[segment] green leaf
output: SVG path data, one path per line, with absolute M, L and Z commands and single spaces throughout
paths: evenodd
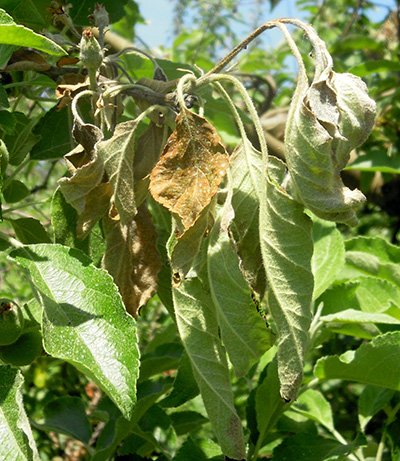
M 393 317 L 389 315 L 376 313 L 371 313 L 361 312 L 354 309 L 349 309 L 333 314 L 320 317 L 320 320 L 327 323 L 333 322 L 340 323 L 369 323 L 396 324 L 400 324 L 400 320 Z
M 348 351 L 340 356 L 331 356 L 320 359 L 315 366 L 314 373 L 319 380 L 336 379 L 340 379 L 375 385 L 398 391 L 400 390 L 400 376 L 398 372 L 400 365 L 400 332 L 396 331 L 379 336 L 375 338 L 367 344 L 363 344 L 355 351 Z
M 0 446 L 0 458 L 6 460 L 30 460 L 39 461 L 39 456 L 26 413 L 24 408 L 21 389 L 23 385 L 23 377 L 21 373 L 18 369 L 7 366 L 0 365 L 0 437 L 1 441 Z
M 319 423 L 327 428 L 331 433 L 334 429 L 334 426 L 332 408 L 321 392 L 313 389 L 309 389 L 298 397 L 298 400 L 291 406 L 291 410 L 296 412 Z
M 73 0 L 69 2 L 72 6 L 70 11 L 70 15 L 75 25 L 85 26 L 89 25 L 88 15 L 93 12 L 93 8 L 94 4 L 92 0 Z M 124 17 L 125 13 L 124 6 L 129 0 L 121 0 L 117 2 L 110 0 L 105 0 L 101 2 L 105 7 L 110 17 L 110 24 L 117 21 Z
M 133 183 L 134 181 L 134 174 L 133 170 L 135 134 L 139 121 L 135 120 L 128 120 L 130 121 L 120 123 L 117 125 L 113 135 L 109 140 L 100 141 L 97 145 L 98 153 L 103 162 L 113 190 L 113 200 L 119 213 L 122 225 L 132 220 L 136 214 L 136 208 Z
M 239 260 L 227 230 L 222 224 L 225 206 L 220 212 L 216 222 L 211 231 L 208 249 L 208 279 L 212 298 L 216 311 L 222 339 L 235 370 L 237 376 L 245 376 L 250 369 L 271 346 L 272 342 L 271 334 L 266 324 L 266 320 L 262 318 L 251 296 L 251 292 L 239 267 Z
M 11 135 L 6 135 L 3 139 L 8 148 L 9 154 L 9 161 L 11 165 L 16 166 L 20 164 L 31 150 L 35 144 L 39 141 L 40 137 L 32 132 L 34 126 L 36 122 L 36 119 L 29 119 L 26 115 L 21 112 L 13 112 L 13 115 L 16 121 L 15 133 Z
M 181 358 L 176 376 L 171 393 L 158 404 L 163 408 L 177 407 L 196 397 L 199 393 L 199 389 L 193 374 L 193 370 L 188 356 L 186 352 L 184 352 Z
M 58 112 L 55 106 L 48 111 L 40 119 L 33 131 L 35 135 L 39 137 L 40 141 L 34 146 L 31 152 L 31 158 L 39 160 L 45 160 L 62 158 L 66 154 L 73 148 L 75 144 L 72 139 L 70 133 L 69 109 L 65 108 L 59 111 Z
M 18 23 L 22 24 L 37 31 L 41 31 L 45 26 L 45 17 L 48 13 L 46 9 L 50 4 L 44 0 L 21 0 L 17 2 L 15 6 L 6 7 Z M 50 24 L 50 19 L 51 18 L 47 17 L 47 23 Z
M 82 399 L 78 397 L 65 396 L 63 397 L 57 398 L 47 403 L 43 410 L 44 418 L 44 422 L 41 424 L 35 424 L 36 427 L 47 431 L 51 431 L 60 432 L 82 442 L 87 445 L 89 444 L 92 433 L 91 425 L 87 415 L 85 405 Z
M 9 219 L 12 225 L 16 235 L 20 242 L 27 244 L 47 243 L 51 243 L 50 238 L 42 224 L 37 220 L 33 218 L 20 218 L 16 219 Z
M 0 128 L 4 133 L 5 135 L 9 135 L 11 136 L 15 134 L 16 126 L 17 122 L 12 112 L 5 110 L 0 110 Z
M 0 84 L 0 106 L 2 106 L 5 108 L 9 108 L 10 106 L 7 93 L 2 84 Z M 1 68 L 1 64 L 0 62 L 0 66 Z
M 174 461 L 186 461 L 190 459 L 192 461 L 208 461 L 209 459 L 203 451 L 195 442 L 190 436 L 182 445 L 174 457 Z
M 136 335 L 136 324 L 133 318 L 127 314 L 117 289 L 108 273 L 94 267 L 82 252 L 59 245 L 32 245 L 13 251 L 11 255 L 21 266 L 28 270 L 38 298 L 43 306 L 43 334 L 45 351 L 54 357 L 68 361 L 96 382 L 110 397 L 127 418 L 131 417 L 136 398 L 135 387 L 138 374 L 139 356 Z
M 194 375 L 198 383 L 205 406 L 214 431 L 225 455 L 235 459 L 243 459 L 245 455 L 244 442 L 241 423 L 233 404 L 233 396 L 230 384 L 229 370 L 224 349 L 221 344 L 219 337 L 217 320 L 211 300 L 200 280 L 196 278 L 183 281 L 180 286 L 173 288 L 174 309 L 179 333 L 192 365 Z
M 10 181 L 5 189 L 3 189 L 3 194 L 4 198 L 7 203 L 16 203 L 28 196 L 30 193 L 30 191 L 22 181 L 14 179 L 15 180 Z
M 0 69 L 1 69 L 6 66 L 7 63 L 9 59 L 15 50 L 19 49 L 18 48 L 17 46 L 0 44 Z M 0 24 L 15 24 L 15 23 L 12 17 L 8 14 L 7 14 L 5 10 L 0 8 Z
M 208 421 L 209 420 L 199 413 L 192 411 L 181 411 L 170 414 L 173 426 L 175 431 L 178 436 L 195 430 Z
M 13 24 L 0 24 L 0 43 L 10 45 L 33 48 L 51 55 L 67 55 L 66 51 L 54 42 L 44 36 L 40 35 L 21 25 Z
M 339 457 L 349 455 L 350 450 L 348 447 L 335 440 L 327 438 L 317 435 L 313 435 L 305 433 L 300 433 L 288 438 L 287 438 L 273 450 L 273 459 L 277 461 L 291 461 L 295 459 L 297 461 L 322 461 L 344 459 Z
M 373 277 L 363 277 L 336 285 L 324 293 L 320 299 L 324 304 L 323 315 L 330 315 L 344 311 L 349 308 L 353 309 L 357 309 L 366 313 L 375 314 L 388 314 L 393 316 L 393 318 L 400 319 L 400 289 L 394 284 L 386 280 Z
M 341 39 L 336 41 L 333 53 L 337 53 L 345 51 L 361 50 L 365 50 L 384 51 L 385 49 L 384 44 L 375 38 L 364 34 L 363 35 L 357 34 L 349 34 Z
M 349 72 L 360 77 L 365 77 L 366 75 L 373 74 L 381 72 L 396 72 L 400 71 L 400 62 L 395 62 L 390 60 L 384 59 L 379 59 L 375 60 L 371 60 L 365 61 L 360 64 L 354 66 L 349 69 Z
M 312 223 L 309 217 L 304 214 L 302 205 L 296 202 L 281 189 L 276 186 L 276 182 L 281 182 L 285 174 L 284 169 L 280 164 L 269 163 L 269 172 L 275 176 L 274 183 L 268 176 L 265 187 L 265 196 L 260 203 L 260 240 L 263 259 L 269 285 L 268 296 L 268 306 L 279 331 L 278 356 L 278 369 L 281 386 L 281 395 L 286 401 L 295 400 L 303 377 L 304 356 L 308 345 L 308 332 L 311 320 L 310 308 L 313 290 L 313 276 L 311 270 L 311 262 L 313 247 L 311 236 L 312 228 Z
M 395 284 L 400 287 L 400 248 L 389 243 L 384 239 L 377 237 L 366 237 L 360 236 L 355 238 L 345 241 L 346 255 L 346 264 L 339 277 L 340 280 L 345 280 L 363 275 L 367 275 L 387 280 Z
M 367 425 L 372 418 L 390 402 L 394 395 L 394 391 L 371 385 L 367 385 L 362 392 L 358 400 L 358 416 L 361 428 L 364 433 Z
M 357 157 L 354 162 L 353 162 L 344 169 L 349 170 L 354 170 L 376 172 L 376 171 L 384 173 L 400 174 L 400 156 L 391 156 L 387 155 L 386 151 L 382 153 L 382 150 L 372 149 L 366 153 Z
M 265 436 L 270 433 L 275 426 L 277 421 L 284 411 L 285 404 L 280 395 L 280 384 L 278 374 L 277 360 L 275 359 L 267 365 L 267 375 L 260 385 L 257 387 L 255 397 L 255 404 L 257 428 L 259 434 L 258 436 L 260 440 L 264 440 Z
M 343 239 L 335 224 L 327 222 L 313 216 L 313 222 L 312 235 L 314 243 L 314 250 L 312 260 L 312 269 L 314 277 L 314 288 L 313 299 L 317 299 L 335 280 L 345 263 L 345 255 Z
M 146 380 L 155 375 L 160 373 L 177 369 L 182 353 L 182 347 L 180 343 L 173 342 L 163 344 L 156 348 L 153 352 L 146 354 L 142 354 L 140 370 L 140 381 Z

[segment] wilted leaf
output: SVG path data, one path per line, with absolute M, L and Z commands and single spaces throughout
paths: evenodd
M 316 60 L 316 68 L 313 81 L 309 86 L 304 66 L 299 56 L 296 56 L 299 66 L 299 74 L 298 83 L 288 116 L 285 137 L 285 154 L 290 174 L 289 188 L 296 198 L 322 219 L 340 222 L 350 225 L 355 225 L 357 221 L 353 208 L 366 199 L 359 190 L 352 191 L 344 185 L 339 173 L 347 164 L 351 151 L 365 141 L 373 126 L 376 108 L 373 100 L 369 98 L 366 85 L 360 78 L 350 74 L 339 74 L 332 71 L 332 59 L 325 46 L 312 27 L 296 20 L 286 20 L 304 29 L 313 46 Z
M 135 131 L 139 123 L 136 119 L 118 124 L 113 135 L 110 139 L 99 142 L 96 147 L 99 155 L 103 162 L 113 191 L 113 200 L 121 220 L 121 224 L 127 224 L 133 219 L 136 213 L 136 207 L 134 195 L 134 176 L 133 165 L 135 153 Z
M 104 165 L 102 160 L 99 156 L 95 145 L 102 137 L 102 133 L 96 126 L 89 124 L 80 124 L 75 123 L 73 132 L 75 139 L 80 144 L 65 156 L 68 167 L 73 176 L 69 178 L 61 178 L 58 182 L 61 191 L 68 202 L 81 214 L 84 210 L 86 197 L 94 188 L 100 184 L 104 174 Z
M 24 49 L 26 48 L 15 51 L 10 58 L 7 64 L 6 70 L 9 71 L 13 70 L 18 71 L 26 71 L 30 70 L 39 72 L 49 70 L 51 66 L 40 54 L 32 50 Z
M 149 174 L 160 157 L 161 152 L 165 144 L 167 133 L 167 129 L 165 124 L 163 127 L 158 126 L 153 122 L 151 121 L 148 127 L 138 138 L 134 162 L 134 178 L 136 182 Z
M 172 212 L 178 214 L 186 230 L 191 227 L 197 219 L 203 209 L 210 201 L 216 192 L 228 165 L 228 155 L 215 130 L 205 119 L 183 108 L 177 118 L 176 123 L 176 129 L 168 140 L 161 158 L 150 175 L 150 191 L 156 201 L 162 204 Z
M 285 172 L 281 162 L 272 163 L 272 157 L 269 166 L 269 174 L 273 176 L 274 181 L 267 177 L 265 189 L 265 197 L 260 203 L 260 240 L 263 259 L 268 281 L 268 306 L 279 331 L 278 356 L 278 372 L 281 385 L 281 397 L 288 401 L 296 399 L 302 381 L 305 356 L 308 345 L 308 332 L 311 320 L 311 305 L 313 289 L 313 276 L 311 270 L 311 260 L 313 247 L 311 235 L 312 225 L 310 218 L 304 214 L 304 209 L 278 186 L 284 176 Z
M 138 210 L 137 214 L 131 222 L 124 224 L 119 220 L 113 220 L 107 217 L 103 221 L 107 244 L 102 266 L 109 271 L 118 287 L 128 312 L 135 317 L 138 315 L 139 311 L 155 293 L 157 288 L 157 279 L 158 273 L 161 268 L 161 260 L 156 246 L 157 234 L 153 224 L 151 215 L 143 204 Z

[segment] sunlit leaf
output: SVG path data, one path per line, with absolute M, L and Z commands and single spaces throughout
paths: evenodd
M 42 244 L 23 247 L 13 251 L 10 255 L 28 272 L 36 294 L 44 310 L 42 322 L 44 345 L 46 352 L 54 357 L 68 361 L 97 383 L 116 404 L 127 419 L 131 416 L 136 399 L 136 382 L 139 364 L 139 354 L 136 335 L 136 325 L 134 319 L 126 313 L 120 295 L 109 274 L 105 271 L 94 267 L 88 257 L 77 250 L 54 244 Z
M 27 460 L 39 461 L 39 456 L 28 419 L 24 408 L 21 389 L 23 385 L 23 377 L 21 373 L 18 369 L 13 367 L 0 365 L 0 436 L 1 440 L 0 447 L 0 458 L 6 460 Z
M 211 199 L 216 192 L 228 165 L 228 155 L 215 130 L 205 119 L 184 108 L 177 117 L 175 130 L 168 140 L 161 158 L 150 175 L 150 191 L 156 201 L 162 204 L 172 212 L 178 214 L 186 230 L 192 226 L 205 206 L 209 203 Z

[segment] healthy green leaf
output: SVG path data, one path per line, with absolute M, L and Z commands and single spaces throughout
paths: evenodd
M 82 399 L 78 397 L 64 396 L 65 397 L 56 398 L 47 403 L 43 410 L 44 418 L 44 422 L 40 424 L 35 423 L 35 427 L 48 431 L 60 432 L 67 435 L 88 445 L 92 434 L 92 429 L 86 410 L 85 405 Z
M 26 413 L 23 404 L 21 389 L 23 385 L 23 377 L 20 371 L 14 367 L 0 365 L 0 437 L 1 441 L 0 446 L 0 458 L 6 460 L 29 460 L 39 461 L 39 456 Z
M 20 218 L 16 219 L 9 219 L 12 225 L 15 233 L 20 242 L 26 244 L 47 243 L 51 243 L 50 238 L 46 231 L 41 222 L 33 218 Z
M 38 123 L 35 127 L 33 131 L 35 135 L 40 136 L 40 140 L 33 148 L 31 152 L 31 157 L 38 160 L 42 160 L 57 159 L 62 157 L 68 153 L 75 145 L 71 137 L 70 132 L 71 128 L 70 125 L 68 109 L 64 108 L 60 111 L 54 106 L 41 117 Z
M 398 372 L 400 365 L 400 332 L 396 331 L 379 336 L 375 338 L 370 342 L 366 344 L 362 344 L 356 351 L 348 351 L 340 356 L 329 356 L 318 360 L 314 370 L 315 375 L 319 380 L 336 379 L 340 379 L 354 381 L 366 384 L 370 384 L 381 387 L 398 391 L 400 390 L 400 376 Z
M 7 93 L 2 84 L 0 84 L 0 106 L 3 106 L 4 108 L 8 108 L 10 107 Z M 1 50 L 1 46 L 0 48 Z M 1 64 L 0 66 L 1 68 Z
M 9 59 L 15 50 L 19 49 L 18 48 L 17 46 L 0 44 L 0 69 L 1 69 L 6 66 L 7 63 Z M 0 24 L 15 24 L 15 23 L 12 17 L 8 14 L 7 14 L 5 10 L 0 8 Z
M 22 181 L 16 179 L 12 179 L 14 180 L 10 181 L 5 189 L 3 189 L 3 194 L 4 198 L 7 203 L 16 203 L 28 196 L 30 193 L 30 191 Z
M 131 417 L 135 401 L 135 385 L 138 374 L 139 354 L 137 344 L 135 320 L 126 313 L 117 289 L 111 278 L 105 271 L 95 268 L 82 252 L 59 245 L 34 245 L 14 250 L 11 255 L 21 266 L 28 270 L 38 298 L 43 306 L 43 333 L 45 350 L 51 355 L 69 362 L 74 365 L 97 383 L 110 397 L 127 418 Z
M 52 55 L 67 55 L 66 51 L 54 42 L 44 36 L 40 35 L 21 25 L 13 24 L 0 24 L 0 43 L 10 45 L 14 45 L 20 47 L 27 47 L 36 49 Z
M 212 298 L 216 311 L 222 339 L 235 370 L 237 376 L 245 376 L 250 369 L 271 346 L 273 341 L 269 330 L 251 296 L 251 292 L 239 267 L 239 260 L 235 250 L 234 245 L 229 236 L 226 227 L 222 223 L 226 206 L 220 210 L 219 215 L 210 235 L 210 240 L 208 248 L 208 280 Z
M 400 157 L 396 156 L 397 157 L 386 155 L 380 150 L 370 150 L 364 154 L 357 157 L 350 165 L 345 168 L 345 170 L 354 170 L 376 172 L 376 171 L 384 173 L 400 174 Z
M 268 297 L 268 305 L 279 332 L 278 355 L 278 369 L 281 386 L 281 395 L 286 401 L 295 400 L 303 377 L 304 356 L 308 345 L 308 331 L 311 319 L 310 309 L 313 290 L 313 276 L 311 270 L 311 260 L 313 248 L 311 236 L 312 222 L 303 212 L 303 207 L 275 184 L 282 182 L 285 172 L 280 164 L 271 162 L 269 166 L 269 173 L 274 176 L 274 183 L 268 176 L 265 182 L 265 196 L 260 203 L 260 237 L 261 249 L 269 286 Z
M 243 459 L 245 455 L 244 442 L 241 423 L 233 404 L 233 396 L 230 384 L 229 370 L 224 349 L 221 344 L 218 334 L 218 324 L 210 296 L 198 278 L 184 280 L 179 287 L 173 287 L 174 308 L 179 333 L 192 365 L 194 375 L 198 383 L 205 406 L 214 431 L 225 455 L 234 459 Z
M 336 228 L 336 225 L 322 220 L 314 216 L 313 223 L 312 233 L 314 244 L 314 250 L 312 260 L 312 269 L 314 277 L 314 288 L 313 299 L 316 299 L 335 281 L 338 274 L 344 265 L 345 261 L 345 255 L 343 239 L 340 233 Z
M 358 403 L 358 416 L 361 428 L 364 433 L 367 425 L 372 418 L 381 410 L 388 404 L 395 394 L 394 391 L 371 385 L 366 385 L 359 398 Z
M 334 430 L 334 426 L 332 410 L 330 403 L 325 398 L 321 392 L 313 389 L 309 389 L 298 397 L 298 400 L 291 406 L 291 410 L 299 413 L 319 423 L 327 428 L 331 432 Z
M 385 59 L 379 59 L 373 60 L 365 61 L 350 68 L 349 72 L 360 77 L 364 77 L 370 74 L 375 74 L 379 72 L 396 72 L 400 71 L 400 63 Z
M 378 237 L 366 237 L 361 236 L 345 241 L 346 255 L 346 265 L 339 275 L 339 280 L 345 280 L 362 275 L 367 275 L 387 280 L 395 284 L 400 287 L 400 248 L 387 242 L 386 240 Z

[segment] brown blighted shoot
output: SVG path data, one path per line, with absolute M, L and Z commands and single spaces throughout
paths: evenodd
M 202 117 L 183 107 L 176 120 L 176 128 L 166 143 L 162 156 L 150 175 L 150 191 L 154 199 L 171 211 L 179 216 L 185 229 L 189 228 L 194 224 L 201 212 L 217 191 L 228 165 L 229 156 L 214 127 Z

